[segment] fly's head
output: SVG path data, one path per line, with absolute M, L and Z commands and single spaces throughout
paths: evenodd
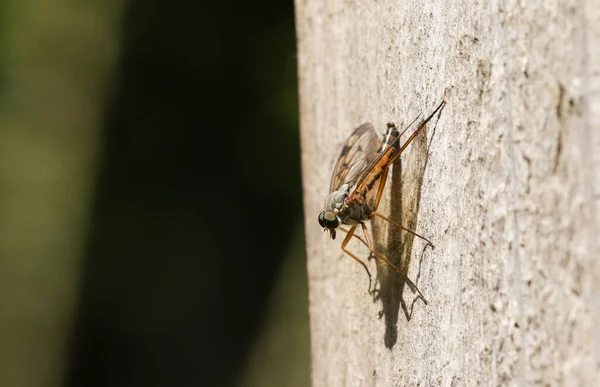
M 324 231 L 329 231 L 331 239 L 335 239 L 336 235 L 336 230 L 341 222 L 340 217 L 340 211 L 342 211 L 345 201 L 348 196 L 348 185 L 345 184 L 337 190 L 330 193 L 325 202 L 324 210 L 319 215 L 319 224 L 323 227 Z
M 318 220 L 320 225 L 323 227 L 324 231 L 329 231 L 331 239 L 335 239 L 336 235 L 336 230 L 340 223 L 339 219 L 336 214 L 330 211 L 322 211 L 319 215 Z

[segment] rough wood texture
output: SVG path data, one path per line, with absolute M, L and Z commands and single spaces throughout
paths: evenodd
M 595 1 L 566 1 L 524 6 L 516 2 L 444 3 L 428 1 L 380 2 L 296 0 L 300 79 L 302 160 L 305 202 L 313 374 L 313 386 L 492 385 L 595 385 L 600 378 L 600 246 L 600 9 Z M 339 250 L 340 240 L 331 241 L 316 222 L 327 193 L 331 170 L 344 140 L 361 122 L 370 121 L 383 133 L 386 120 L 404 126 L 419 113 L 428 114 L 445 95 L 448 106 L 428 127 L 426 136 L 412 143 L 389 178 L 383 211 L 434 241 L 434 251 L 421 241 L 389 230 L 378 219 L 369 222 L 379 249 L 403 266 L 430 302 L 427 306 L 388 268 L 371 259 L 368 264 L 377 277 L 378 294 L 370 295 L 365 270 Z M 351 248 L 366 259 L 369 252 L 357 242 Z

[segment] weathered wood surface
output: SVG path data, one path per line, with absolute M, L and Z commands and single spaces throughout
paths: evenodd
M 531 5 L 516 2 L 444 3 L 430 1 L 380 2 L 296 0 L 301 112 L 302 163 L 305 204 L 312 350 L 313 386 L 494 385 L 595 385 L 600 378 L 600 247 L 600 9 L 595 1 L 559 2 Z M 361 122 L 370 121 L 383 133 L 387 120 L 404 126 L 419 113 L 428 114 L 444 96 L 448 104 L 440 116 L 429 124 L 426 135 L 413 142 L 390 177 L 382 210 L 431 239 L 436 249 L 425 248 L 423 241 L 389 231 L 380 220 L 369 222 L 378 246 L 397 262 L 401 261 L 430 303 L 425 305 L 386 267 L 371 260 L 367 263 L 377 277 L 378 297 L 368 295 L 365 271 L 339 249 L 340 240 L 331 241 L 316 222 L 328 189 L 331 170 L 344 140 Z M 366 259 L 368 251 L 357 242 L 352 248 Z

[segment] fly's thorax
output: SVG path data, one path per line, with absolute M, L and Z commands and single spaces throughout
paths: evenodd
M 348 184 L 344 184 L 337 190 L 330 193 L 326 199 L 324 207 L 324 211 L 331 212 L 336 214 L 341 211 L 346 200 L 348 196 L 349 189 Z
M 366 201 L 362 200 L 351 200 L 346 202 L 342 209 L 338 214 L 341 221 L 346 224 L 351 225 L 366 221 L 370 219 L 373 211 L 372 207 Z

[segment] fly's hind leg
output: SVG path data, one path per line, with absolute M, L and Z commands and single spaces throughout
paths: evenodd
M 431 246 L 433 250 L 435 247 L 432 243 L 431 241 L 412 230 L 405 227 L 398 223 L 393 221 L 387 217 L 375 211 L 374 211 L 369 214 L 370 218 L 375 216 L 380 218 L 401 229 L 409 233 L 422 239 L 427 242 L 427 244 Z
M 376 256 L 397 272 L 413 290 L 417 292 L 422 300 L 426 305 L 428 303 L 424 296 L 415 284 L 396 266 L 381 254 L 374 250 L 371 240 L 368 235 L 366 227 L 362 222 L 361 226 L 370 251 Z M 354 225 L 353 229 L 357 227 Z
M 388 168 L 383 173 L 379 185 L 377 193 L 373 207 L 374 211 L 369 214 L 370 217 L 376 216 L 403 230 L 408 232 L 424 240 L 433 248 L 435 248 L 431 241 L 424 237 L 418 234 L 414 231 L 405 227 L 398 223 L 393 221 L 387 217 L 381 214 L 376 211 L 380 202 L 388 173 Z

